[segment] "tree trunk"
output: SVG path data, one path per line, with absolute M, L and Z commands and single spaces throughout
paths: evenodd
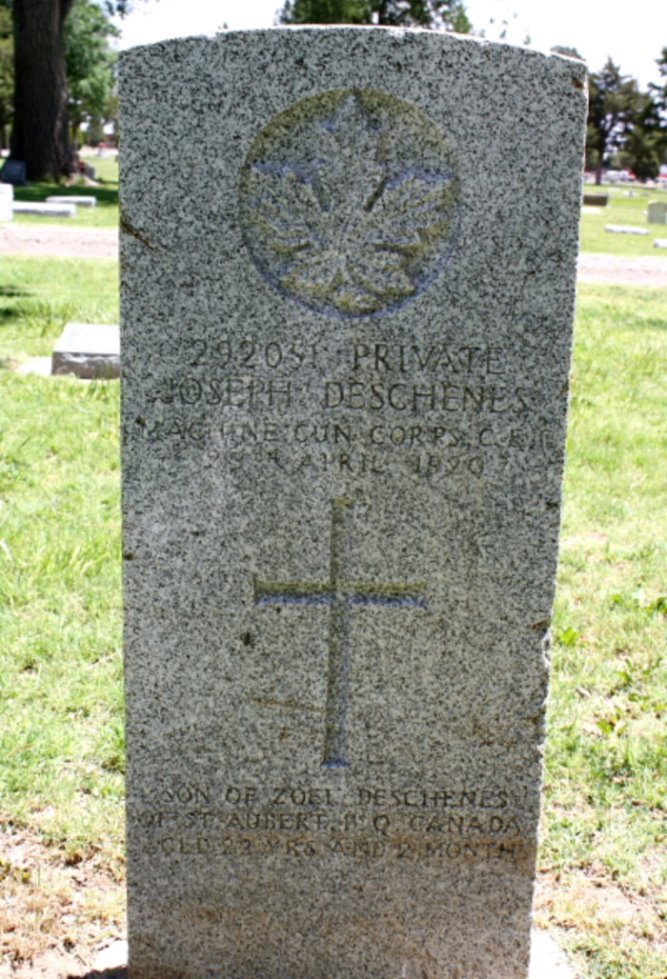
M 69 135 L 67 104 L 67 89 L 64 54 L 63 27 L 73 0 L 14 0 L 15 64 L 15 112 L 13 128 L 11 157 L 26 162 L 28 180 L 57 180 L 72 173 L 74 164 Z

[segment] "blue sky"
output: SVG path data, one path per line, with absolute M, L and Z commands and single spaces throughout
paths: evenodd
M 586 60 L 592 70 L 599 70 L 609 54 L 626 74 L 634 76 L 643 85 L 659 79 L 655 63 L 663 46 L 667 46 L 667 3 L 663 0 L 635 0 L 631 3 L 595 0 L 465 0 L 468 14 L 476 30 L 483 31 L 489 39 L 497 40 L 505 20 L 508 26 L 507 41 L 521 45 L 528 37 L 532 46 L 545 50 L 557 44 L 575 47 Z M 120 25 L 123 32 L 122 47 L 148 43 L 168 37 L 214 33 L 226 24 L 231 30 L 271 26 L 282 0 L 141 0 L 135 0 L 135 11 Z

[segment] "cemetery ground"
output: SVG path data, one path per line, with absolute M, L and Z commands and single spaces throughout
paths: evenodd
M 123 934 L 123 717 L 122 713 L 118 415 L 118 383 L 18 375 L 13 368 L 31 356 L 47 356 L 66 321 L 118 322 L 117 265 L 112 260 L 3 257 L 0 275 L 0 611 L 4 639 L 0 653 L 0 826 L 0 977 L 84 975 L 99 949 Z M 664 650 L 667 519 L 664 503 L 666 328 L 667 289 L 586 284 L 579 287 L 560 569 L 553 633 L 554 642 L 536 920 L 569 951 L 581 976 L 599 979 L 661 979 L 667 972 L 664 845 L 665 768 L 664 719 L 667 702 Z M 586 250 L 638 257 L 657 254 L 650 245 L 662 228 L 646 238 L 604 234 L 604 223 L 646 224 L 642 213 L 653 190 L 628 199 L 616 188 L 606 214 L 584 215 L 582 238 Z M 113 196 L 96 210 L 59 223 L 113 227 L 116 217 Z
M 89 161 L 93 164 L 96 174 L 96 181 L 78 181 L 67 187 L 57 184 L 42 182 L 35 182 L 22 187 L 15 188 L 14 196 L 16 201 L 35 202 L 44 202 L 50 195 L 87 196 L 96 196 L 98 205 L 93 208 L 78 208 L 75 218 L 53 218 L 52 221 L 62 226 L 73 225 L 80 227 L 97 227 L 116 228 L 118 223 L 118 165 L 116 159 L 91 157 Z M 20 214 L 15 216 L 14 221 L 34 225 L 43 224 L 45 220 L 44 216 Z

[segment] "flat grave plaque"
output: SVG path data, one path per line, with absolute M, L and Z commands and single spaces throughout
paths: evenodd
M 107 379 L 120 377 L 120 335 L 119 326 L 114 324 L 96 324 L 69 322 L 65 327 L 54 347 L 51 360 L 51 374 L 56 375 L 72 374 L 85 379 Z
M 42 216 L 59 217 L 72 217 L 76 215 L 76 207 L 72 204 L 60 203 L 36 202 L 16 201 L 13 204 L 13 212 L 17 214 L 30 214 Z
M 51 195 L 46 198 L 46 202 L 52 204 L 67 204 L 84 207 L 95 207 L 97 204 L 97 198 L 92 195 Z

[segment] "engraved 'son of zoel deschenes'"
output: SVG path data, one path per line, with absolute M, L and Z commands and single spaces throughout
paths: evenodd
M 246 242 L 261 274 L 283 294 L 316 311 L 335 316 L 361 316 L 389 312 L 420 293 L 442 268 L 454 234 L 458 185 L 454 160 L 447 142 L 429 117 L 407 102 L 384 93 L 353 89 L 328 92 L 300 101 L 273 119 L 256 138 L 244 165 L 241 182 L 241 212 Z

